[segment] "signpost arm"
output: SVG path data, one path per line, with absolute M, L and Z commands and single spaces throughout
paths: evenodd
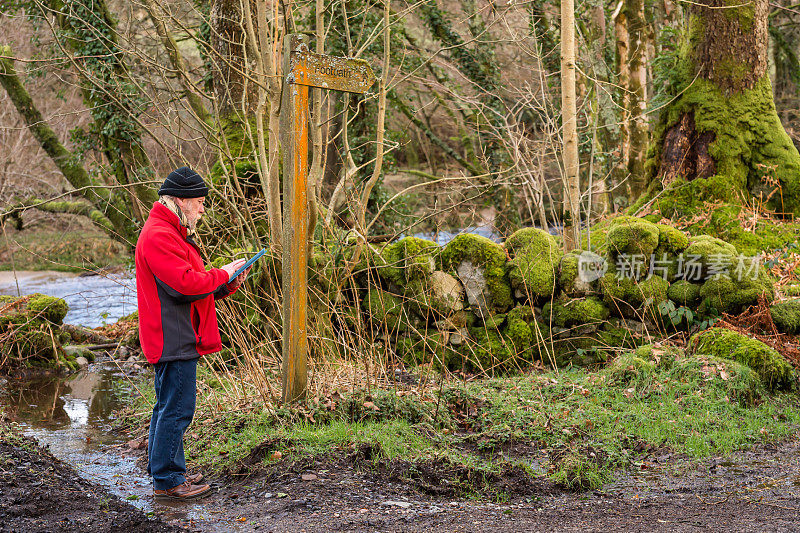
M 309 114 L 308 87 L 292 83 L 304 67 L 302 63 L 295 65 L 291 58 L 302 42 L 302 35 L 290 34 L 284 37 L 283 64 L 284 82 L 280 121 L 281 139 L 283 154 L 283 254 L 282 269 L 283 315 L 282 370 L 284 404 L 305 398 L 307 383 L 307 312 L 308 199 L 307 192 L 308 158 L 308 122 Z

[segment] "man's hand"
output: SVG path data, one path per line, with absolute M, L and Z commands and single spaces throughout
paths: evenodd
M 244 271 L 232 281 L 228 285 L 229 289 L 232 291 L 236 290 L 246 279 L 252 267 L 250 267 Z
M 235 261 L 234 261 L 221 267 L 220 268 L 227 273 L 229 278 L 240 268 L 248 261 L 245 259 L 240 259 Z

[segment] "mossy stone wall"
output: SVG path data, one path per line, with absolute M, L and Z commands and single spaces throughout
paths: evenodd
M 379 286 L 359 293 L 362 310 L 374 328 L 396 332 L 391 342 L 405 361 L 435 361 L 438 366 L 475 371 L 503 371 L 525 367 L 535 360 L 556 361 L 561 365 L 602 362 L 614 349 L 633 346 L 685 325 L 672 326 L 662 307 L 671 300 L 673 309 L 684 307 L 694 316 L 707 317 L 722 312 L 737 312 L 765 297 L 768 301 L 774 297 L 773 282 L 764 268 L 754 279 L 711 275 L 722 257 L 734 268 L 740 257 L 734 246 L 709 236 L 691 236 L 667 224 L 655 224 L 641 218 L 622 216 L 607 223 L 594 242 L 606 243 L 601 255 L 574 252 L 564 255 L 557 238 L 532 228 L 517 231 L 501 245 L 478 235 L 461 234 L 443 247 L 411 236 L 368 252 L 364 278 Z M 638 276 L 622 277 L 619 264 L 625 254 L 643 256 L 642 272 Z M 682 280 L 679 267 L 687 255 L 695 256 L 695 272 L 708 279 Z M 586 280 L 586 261 L 604 259 L 605 275 Z M 435 295 L 431 289 L 436 278 L 450 281 L 436 285 L 452 287 Z

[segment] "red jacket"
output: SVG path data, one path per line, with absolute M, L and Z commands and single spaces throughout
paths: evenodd
M 232 293 L 227 284 L 229 275 L 224 271 L 216 268 L 206 271 L 197 246 L 187 235 L 187 230 L 180 223 L 178 217 L 161 203 L 156 202 L 153 207 L 137 241 L 135 257 L 138 309 L 141 345 L 148 362 L 154 364 L 161 361 L 192 359 L 221 350 L 221 340 L 218 327 L 214 300 L 227 296 Z

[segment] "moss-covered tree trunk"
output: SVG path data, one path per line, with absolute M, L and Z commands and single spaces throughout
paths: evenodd
M 118 185 L 131 186 L 125 188 L 131 213 L 139 226 L 144 222 L 145 212 L 157 198 L 154 188 L 147 183 L 155 179 L 153 170 L 144 148 L 142 127 L 138 119 L 146 105 L 146 98 L 137 82 L 132 79 L 128 68 L 122 59 L 124 50 L 120 44 L 116 20 L 104 0 L 59 0 L 52 3 L 52 11 L 60 29 L 59 37 L 73 55 L 71 60 L 82 81 L 81 86 L 85 102 L 92 116 L 93 122 L 89 132 L 108 161 L 109 169 Z M 49 16 L 50 12 L 41 7 L 43 17 Z
M 754 0 L 749 3 L 727 5 L 726 0 L 700 0 L 689 8 L 686 38 L 681 51 L 681 67 L 678 75 L 676 97 L 661 115 L 647 167 L 650 187 L 645 199 L 654 198 L 652 206 L 668 217 L 692 214 L 707 201 L 747 204 L 756 203 L 775 212 L 800 214 L 800 156 L 782 126 L 775 109 L 771 84 L 767 70 L 768 42 L 767 24 L 768 0 Z
M 627 167 L 629 177 L 628 189 L 633 200 L 644 192 L 646 188 L 646 181 L 644 169 L 649 134 L 646 114 L 647 94 L 646 24 L 645 15 L 645 4 L 643 0 L 626 0 L 625 7 L 628 22 L 627 29 L 629 33 L 627 53 L 627 60 L 629 72 L 629 86 L 624 98 L 624 107 L 628 122 L 629 148 Z

